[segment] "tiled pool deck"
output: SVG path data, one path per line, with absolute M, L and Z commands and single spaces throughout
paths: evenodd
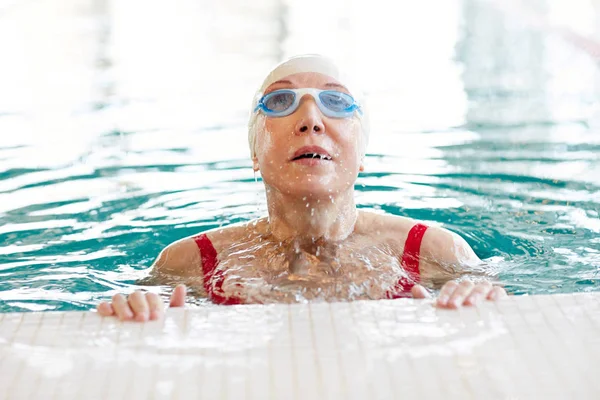
M 435 309 L 430 301 L 401 300 L 326 304 L 216 307 L 169 309 L 164 320 L 147 323 L 122 323 L 114 318 L 103 318 L 93 312 L 0 314 L 0 399 L 144 399 L 148 398 L 227 399 L 390 399 L 398 398 L 443 399 L 600 399 L 600 293 L 568 295 L 523 296 L 455 311 Z

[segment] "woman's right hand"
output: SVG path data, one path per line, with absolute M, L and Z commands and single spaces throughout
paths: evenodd
M 137 290 L 126 297 L 121 294 L 114 295 L 111 302 L 101 302 L 97 307 L 98 313 L 103 316 L 116 316 L 122 321 L 137 321 L 142 322 L 150 320 L 156 320 L 162 317 L 164 313 L 164 305 L 158 294 L 149 292 L 144 294 L 142 291 Z M 183 284 L 179 284 L 175 288 L 171 297 L 169 307 L 183 307 L 185 303 L 186 291 L 186 286 Z

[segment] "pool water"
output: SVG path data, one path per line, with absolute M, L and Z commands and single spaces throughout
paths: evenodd
M 280 2 L 275 0 L 212 2 L 63 1 L 60 9 L 45 0 L 34 2 L 0 2 L 0 312 L 54 310 L 87 310 L 116 293 L 133 291 L 161 249 L 177 239 L 219 226 L 260 217 L 266 213 L 262 183 L 253 176 L 246 139 L 246 121 L 252 95 L 268 68 L 292 54 L 319 52 L 339 57 L 364 83 L 372 113 L 372 132 L 365 167 L 356 184 L 357 205 L 440 225 L 463 235 L 479 256 L 490 263 L 513 294 L 528 294 L 600 291 L 600 57 L 556 27 L 572 27 L 574 36 L 600 42 L 600 10 L 587 1 L 573 1 L 567 14 L 557 0 L 505 10 L 493 1 L 412 2 L 392 8 L 387 1 Z M 170 286 L 155 288 L 167 297 Z

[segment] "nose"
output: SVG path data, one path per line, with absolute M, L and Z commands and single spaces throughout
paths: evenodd
M 301 135 L 311 133 L 323 133 L 325 129 L 322 119 L 321 113 L 317 105 L 312 97 L 308 96 L 301 100 L 301 104 L 297 113 L 299 118 L 296 124 L 295 131 L 296 135 Z

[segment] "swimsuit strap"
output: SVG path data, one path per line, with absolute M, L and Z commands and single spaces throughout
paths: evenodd
M 402 258 L 402 265 L 409 274 L 410 277 L 416 282 L 420 281 L 419 261 L 421 244 L 423 237 L 428 227 L 420 223 L 415 224 L 409 232 L 405 243 L 404 252 Z
M 224 279 L 223 271 L 215 271 L 218 264 L 217 253 L 212 243 L 206 234 L 201 234 L 194 237 L 193 238 L 199 249 L 201 254 L 201 258 L 203 275 L 203 281 L 204 287 L 209 298 L 214 303 L 224 305 L 242 304 L 241 299 L 234 297 L 227 297 L 223 295 L 222 287 Z
M 223 271 L 215 271 L 218 264 L 217 252 L 206 234 L 201 234 L 193 238 L 199 249 L 201 254 L 204 287 L 210 300 L 214 303 L 224 305 L 243 304 L 242 300 L 234 296 L 228 297 L 223 295 L 222 287 L 224 279 Z M 393 299 L 404 297 L 410 297 L 410 290 L 414 285 L 420 281 L 419 260 L 422 238 L 428 227 L 425 225 L 418 223 L 412 227 L 407 236 L 401 263 L 404 269 L 408 272 L 409 278 L 404 277 L 399 280 L 392 290 L 388 291 L 387 297 Z
M 424 235 L 428 227 L 422 223 L 418 223 L 412 227 L 408 234 L 406 239 L 401 263 L 402 267 L 406 270 L 409 276 L 401 278 L 393 288 L 392 290 L 388 291 L 387 297 L 393 299 L 405 297 L 411 297 L 410 291 L 414 285 L 420 281 L 419 260 L 421 243 Z

